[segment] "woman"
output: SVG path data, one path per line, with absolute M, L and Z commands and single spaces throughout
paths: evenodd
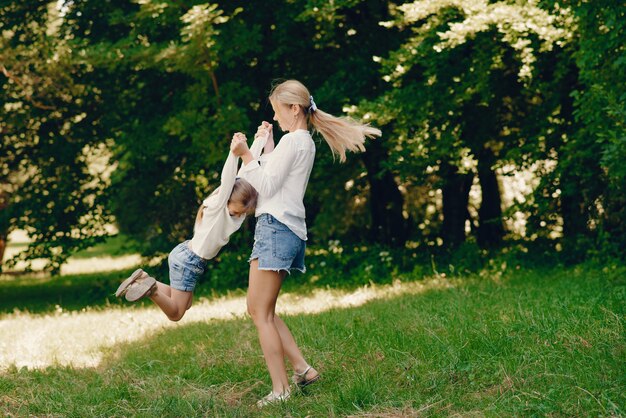
M 305 272 L 304 256 L 307 233 L 303 200 L 315 157 L 315 146 L 308 127 L 320 133 L 335 154 L 345 161 L 347 151 L 364 151 L 364 142 L 366 137 L 380 136 L 380 130 L 358 123 L 347 118 L 339 118 L 319 110 L 306 87 L 296 80 L 288 80 L 275 86 L 270 94 L 269 99 L 274 112 L 274 119 L 285 133 L 273 151 L 258 159 L 254 158 L 247 145 L 245 136 L 240 133 L 234 135 L 231 145 L 231 151 L 242 158 L 243 165 L 238 175 L 250 182 L 259 194 L 256 212 L 257 219 L 254 245 L 250 259 L 249 284 L 247 296 L 248 311 L 257 329 L 260 343 L 272 383 L 272 391 L 256 404 L 261 407 L 271 403 L 288 399 L 291 393 L 283 356 L 288 357 L 295 373 L 292 380 L 299 386 L 307 386 L 320 378 L 320 373 L 306 362 L 286 324 L 275 314 L 276 301 L 284 278 L 293 269 Z M 271 138 L 272 126 L 265 122 L 258 129 L 257 136 L 269 133 Z

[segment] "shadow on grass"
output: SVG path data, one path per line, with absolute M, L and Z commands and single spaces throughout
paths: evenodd
M 111 272 L 69 275 L 59 277 L 39 276 L 41 275 L 3 277 L 0 281 L 0 313 L 10 313 L 16 310 L 34 313 L 43 313 L 55 311 L 59 306 L 64 310 L 74 311 L 89 307 L 100 307 L 122 303 L 119 299 L 115 298 L 114 293 L 121 281 L 130 274 L 133 270 L 124 270 Z
M 295 273 L 286 277 L 282 291 L 308 295 L 320 287 L 350 291 L 368 284 L 392 284 L 395 280 L 414 281 L 437 274 L 447 275 L 452 280 L 474 274 L 484 269 L 495 269 L 494 275 L 502 275 L 500 265 L 510 266 L 529 265 L 535 271 L 546 271 L 546 275 L 555 268 L 554 255 L 539 258 L 520 252 L 513 255 L 499 255 L 504 258 L 488 258 L 471 246 L 453 254 L 433 256 L 428 253 L 403 250 L 391 253 L 387 249 L 376 247 L 345 246 L 337 255 L 327 249 L 311 248 L 307 256 L 307 270 L 305 274 Z M 127 304 L 112 296 L 121 281 L 135 269 L 118 271 L 48 277 L 18 276 L 11 278 L 0 277 L 0 314 L 12 312 L 16 309 L 36 313 L 45 313 L 54 311 L 59 307 L 69 312 L 89 307 L 96 308 L 116 304 Z M 196 298 L 202 297 L 211 299 L 235 292 L 245 292 L 248 274 L 248 249 L 243 247 L 236 251 L 226 251 L 210 262 L 207 273 L 199 280 L 195 293 Z M 79 258 L 118 255 L 132 251 L 132 242 L 123 236 L 116 236 L 74 256 Z M 162 266 L 146 270 L 161 282 L 168 283 L 167 263 Z
M 27 276 L 1 276 L 0 281 L 0 315 L 18 310 L 33 313 L 46 313 L 61 309 L 65 311 L 78 311 L 84 308 L 100 308 L 112 305 L 130 306 L 126 300 L 115 298 L 114 293 L 120 282 L 132 273 L 135 269 L 61 276 L 59 277 Z M 405 282 L 421 281 L 433 273 L 428 267 L 416 266 L 412 272 L 361 277 L 358 281 L 347 282 L 338 277 L 335 281 L 326 278 L 321 284 L 312 280 L 321 273 L 315 268 L 309 268 L 305 274 L 295 273 L 287 277 L 282 288 L 282 292 L 293 293 L 304 296 L 312 294 L 316 289 L 325 288 L 349 292 L 369 284 L 386 285 L 398 280 Z M 608 280 L 617 283 L 626 283 L 626 273 L 620 276 L 616 271 L 625 272 L 624 268 L 616 270 L 617 265 L 601 267 L 593 263 L 582 264 L 578 267 L 548 267 L 524 268 L 520 271 L 509 268 L 501 269 L 501 263 L 493 263 L 494 267 L 475 274 L 447 275 L 448 279 L 453 282 L 470 277 L 481 277 L 488 280 L 505 275 L 514 275 L 521 272 L 532 276 L 549 278 L 562 272 L 583 270 L 596 274 L 601 270 Z M 206 273 L 199 281 L 194 294 L 195 299 L 204 298 L 211 300 L 227 295 L 246 293 L 245 287 L 230 288 L 218 285 L 212 287 L 215 283 Z M 146 270 L 160 281 L 169 283 L 165 269 L 153 268 Z M 242 261 L 239 272 L 229 274 L 244 277 L 248 276 L 248 264 Z M 133 306 L 151 305 L 150 301 L 141 301 Z M 240 283 L 245 279 L 231 281 Z M 328 270 L 321 270 L 327 274 Z
M 97 308 L 112 305 L 129 305 L 125 300 L 116 298 L 114 294 L 120 283 L 133 272 L 134 269 L 83 274 L 70 274 L 62 276 L 52 277 L 39 274 L 18 276 L 1 276 L 0 281 L 0 314 L 12 313 L 16 310 L 33 313 L 50 313 L 60 308 L 65 311 L 78 311 L 84 308 Z M 286 279 L 282 288 L 282 292 L 296 292 L 301 295 L 309 295 L 321 287 L 311 282 L 310 278 L 315 276 L 315 270 L 310 270 L 306 274 L 294 273 Z M 206 275 L 199 280 L 194 295 L 195 299 L 202 298 L 213 299 L 232 294 L 245 293 L 245 288 L 211 287 L 211 279 Z M 332 284 L 324 284 L 322 287 L 350 291 L 361 287 L 369 282 L 346 283 L 338 280 Z M 169 280 L 166 273 L 160 274 L 164 269 L 145 269 L 158 280 L 168 284 Z M 423 276 L 402 275 L 402 281 L 422 280 Z M 390 284 L 394 279 L 390 276 L 380 278 L 376 284 Z M 242 263 L 240 276 L 248 277 L 248 263 Z M 140 301 L 136 305 L 150 305 L 149 301 Z

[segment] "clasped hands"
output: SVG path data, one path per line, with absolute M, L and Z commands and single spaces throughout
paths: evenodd
M 248 152 L 249 152 L 249 148 L 247 144 L 247 139 L 244 133 L 238 132 L 233 135 L 231 142 L 230 149 L 233 154 L 239 157 L 241 157 Z M 262 136 L 267 136 L 266 146 L 265 144 L 264 151 L 267 153 L 272 151 L 274 147 L 273 134 L 273 128 L 271 124 L 265 121 L 259 126 L 255 135 L 255 139 Z
M 240 157 L 249 152 L 249 148 L 247 144 L 247 140 L 245 135 L 240 132 L 236 132 L 233 136 L 230 147 L 231 152 L 236 156 Z

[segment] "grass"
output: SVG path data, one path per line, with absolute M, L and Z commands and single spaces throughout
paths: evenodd
M 0 279 L 0 320 L 2 315 L 17 310 L 24 312 L 37 313 L 54 312 L 59 306 L 68 311 L 77 311 L 89 307 L 102 307 L 122 303 L 112 295 L 122 279 L 128 276 L 132 270 L 122 270 L 113 272 L 68 275 L 60 277 L 55 277 L 36 275 L 16 276 Z
M 251 321 L 242 318 L 185 324 L 161 330 L 136 341 L 109 347 L 100 365 L 91 369 L 53 366 L 40 370 L 11 367 L 0 374 L 0 412 L 7 416 L 148 416 L 291 416 L 295 417 L 362 416 L 546 416 L 623 416 L 626 412 L 626 337 L 624 326 L 626 299 L 626 268 L 583 265 L 576 267 L 501 272 L 493 270 L 474 275 L 448 279 L 450 286 L 391 296 L 356 307 L 311 314 L 292 315 L 285 318 L 309 360 L 323 373 L 323 379 L 285 404 L 257 410 L 253 403 L 269 391 L 269 381 Z
M 117 256 L 135 253 L 136 250 L 133 243 L 129 238 L 122 234 L 117 234 L 107 238 L 104 242 L 95 245 L 89 248 L 72 255 L 72 257 L 77 259 L 98 257 L 105 256 Z

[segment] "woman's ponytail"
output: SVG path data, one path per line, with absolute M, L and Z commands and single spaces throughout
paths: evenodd
M 270 99 L 288 105 L 297 105 L 301 107 L 304 114 L 308 117 L 308 121 L 315 131 L 319 132 L 328 144 L 334 155 L 338 155 L 341 162 L 346 161 L 346 151 L 359 152 L 365 151 L 364 141 L 366 137 L 371 138 L 381 135 L 381 130 L 345 117 L 336 117 L 320 110 L 314 101 L 307 88 L 297 80 L 288 80 L 274 86 L 270 95 Z

